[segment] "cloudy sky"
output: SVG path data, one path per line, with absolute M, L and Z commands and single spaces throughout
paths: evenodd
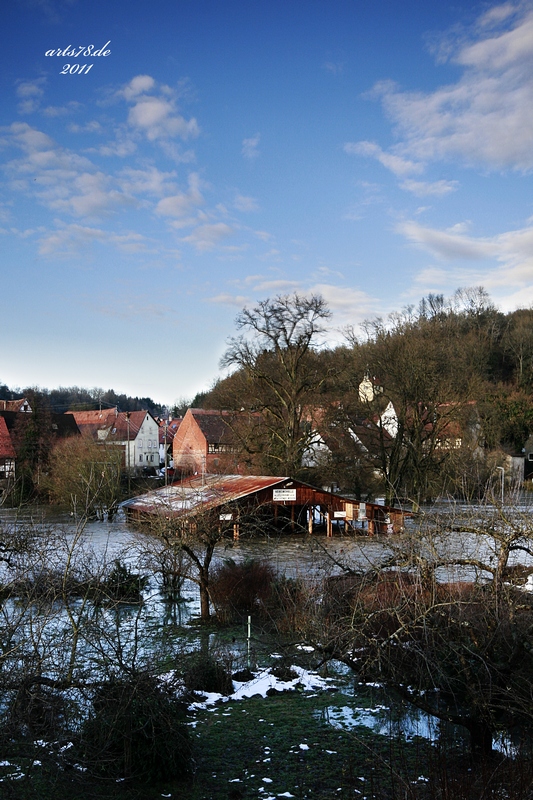
M 350 0 L 127 0 L 13 0 L 3 6 L 0 55 L 0 242 L 2 330 L 0 381 L 11 386 L 98 386 L 150 397 L 165 404 L 210 386 L 239 309 L 257 300 L 295 291 L 320 293 L 329 301 L 337 328 L 413 304 L 430 291 L 450 295 L 459 287 L 483 285 L 502 310 L 533 305 L 533 2 L 478 3 L 467 0 Z

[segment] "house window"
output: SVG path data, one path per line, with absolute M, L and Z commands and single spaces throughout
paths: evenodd
M 215 443 L 209 443 L 208 446 L 208 453 L 230 453 L 235 451 L 232 445 Z
M 148 440 L 147 443 L 148 448 L 151 448 L 152 446 L 152 440 Z
M 141 439 L 139 439 L 138 444 L 139 447 L 142 447 L 143 445 L 143 440 Z
M 533 451 L 532 453 L 528 453 L 528 461 L 532 462 L 533 460 Z
M 139 456 L 139 462 L 142 462 L 143 460 L 143 456 L 141 453 Z

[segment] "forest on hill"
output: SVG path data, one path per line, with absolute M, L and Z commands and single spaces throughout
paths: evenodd
M 203 400 L 203 407 L 236 411 L 235 429 L 252 471 L 305 476 L 317 483 L 333 483 L 362 497 L 385 491 L 388 499 L 409 498 L 422 502 L 444 492 L 469 497 L 481 493 L 498 466 L 508 464 L 508 456 L 521 455 L 533 428 L 533 309 L 519 309 L 505 314 L 498 310 L 483 287 L 457 290 L 451 298 L 430 294 L 415 307 L 365 322 L 359 331 L 345 330 L 345 344 L 328 348 L 323 345 L 331 314 L 323 298 L 281 297 L 261 302 L 254 309 L 244 309 L 236 320 L 238 335 L 230 340 L 222 365 L 231 370 L 229 376 L 218 380 Z M 260 412 L 252 421 L 241 411 Z
M 249 473 L 291 475 L 318 485 L 331 484 L 364 500 L 384 493 L 390 503 L 407 499 L 420 503 L 446 493 L 466 499 L 481 495 L 503 468 L 510 482 L 509 456 L 521 456 L 533 431 L 533 309 L 519 309 L 506 313 L 499 310 L 482 287 L 457 290 L 451 298 L 433 294 L 387 317 L 368 320 L 358 329 L 345 329 L 343 345 L 326 346 L 331 313 L 323 297 L 294 295 L 273 297 L 243 310 L 236 318 L 236 335 L 230 339 L 221 364 L 227 376 L 216 379 L 211 389 L 188 401 L 180 399 L 170 413 L 181 417 L 189 406 L 230 411 L 234 437 L 233 460 Z M 133 397 L 98 388 L 12 389 L 0 384 L 0 401 L 28 395 L 35 405 L 55 413 L 118 406 L 120 411 L 147 410 L 158 417 L 168 410 L 150 398 Z

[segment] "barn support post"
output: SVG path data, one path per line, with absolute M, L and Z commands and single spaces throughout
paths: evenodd
M 312 505 L 309 507 L 308 518 L 308 533 L 311 535 L 313 532 L 314 512 L 314 508 Z
M 239 523 L 235 522 L 233 526 L 233 539 L 235 540 L 239 540 L 240 531 L 239 528 Z
M 331 538 L 333 534 L 332 531 L 332 511 L 331 507 L 328 507 L 328 509 L 326 513 L 327 535 L 328 538 Z

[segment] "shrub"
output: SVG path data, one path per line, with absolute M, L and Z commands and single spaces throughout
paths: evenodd
M 275 578 L 274 570 L 272 566 L 266 562 L 254 559 L 248 559 L 238 564 L 232 559 L 228 559 L 214 570 L 210 583 L 210 595 L 219 615 L 229 619 L 251 613 L 255 610 L 261 610 L 271 594 L 272 585 Z
M 21 681 L 4 711 L 1 727 L 2 734 L 6 735 L 10 738 L 27 738 L 31 740 L 42 737 L 54 738 L 62 735 L 66 726 L 69 708 L 68 701 L 60 689 L 55 688 L 52 681 L 37 675 L 28 675 Z
M 185 669 L 183 674 L 183 678 L 186 688 L 192 691 L 210 692 L 219 693 L 226 696 L 232 694 L 233 690 L 233 684 L 231 674 L 231 670 L 220 661 L 216 659 L 212 656 L 200 651 L 197 651 L 190 654 L 186 660 Z
M 190 749 L 185 721 L 185 706 L 170 689 L 152 676 L 141 674 L 125 679 L 111 679 L 98 689 L 93 700 L 93 709 L 82 730 L 82 743 L 86 760 L 92 770 L 111 778 L 133 778 L 147 783 L 158 780 L 168 780 L 186 777 L 190 771 Z
M 265 614 L 278 634 L 286 634 L 299 633 L 307 629 L 310 617 L 316 616 L 316 598 L 311 587 L 302 580 L 282 577 L 273 582 L 271 594 L 265 607 Z
M 138 573 L 133 572 L 128 566 L 117 559 L 112 569 L 103 583 L 102 588 L 107 599 L 117 602 L 130 603 L 138 603 L 142 601 L 142 591 L 148 586 L 148 578 Z

